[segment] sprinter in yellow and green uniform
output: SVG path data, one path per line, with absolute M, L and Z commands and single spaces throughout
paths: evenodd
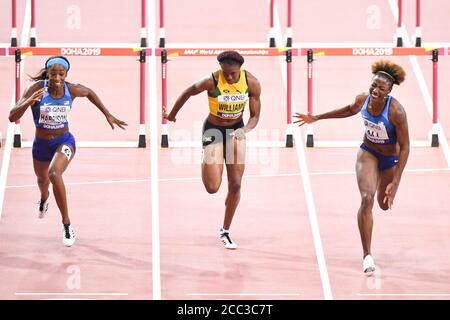
M 222 175 L 225 163 L 227 169 L 228 183 L 228 192 L 225 203 L 225 213 L 223 225 L 219 233 L 220 240 L 227 249 L 237 249 L 237 244 L 230 238 L 229 231 L 232 220 L 240 199 L 241 191 L 241 182 L 245 167 L 245 134 L 255 128 L 259 119 L 261 105 L 260 98 L 261 88 L 257 79 L 249 71 L 240 68 L 245 60 L 237 51 L 224 51 L 216 57 L 221 68 L 214 72 L 208 77 L 188 87 L 177 99 L 170 113 L 162 115 L 169 121 L 175 121 L 177 113 L 191 96 L 207 91 L 209 106 L 209 114 L 204 123 L 203 128 L 202 140 L 204 151 L 202 165 L 202 180 L 207 192 L 213 194 L 219 190 L 222 180 Z M 248 104 L 250 116 L 246 124 L 244 124 L 243 115 Z

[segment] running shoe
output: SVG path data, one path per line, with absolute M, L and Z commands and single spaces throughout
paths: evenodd
M 229 231 L 222 228 L 221 227 L 219 234 L 220 239 L 224 245 L 226 249 L 235 249 L 237 248 L 237 244 L 230 238 Z
M 69 224 L 63 224 L 63 243 L 64 245 L 69 247 L 73 245 L 75 241 L 75 234 L 73 229 L 71 225 Z
M 376 268 L 373 257 L 370 254 L 366 256 L 363 261 L 363 271 L 366 276 L 371 276 L 375 272 Z
M 38 217 L 39 219 L 43 219 L 46 216 L 48 209 L 50 198 L 51 192 L 51 188 L 49 188 L 48 193 L 48 198 L 44 201 L 40 200 L 37 202 L 38 206 Z

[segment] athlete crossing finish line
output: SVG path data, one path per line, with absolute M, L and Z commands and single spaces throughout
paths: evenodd
M 176 115 L 189 98 L 202 92 L 207 91 L 210 110 L 209 114 L 203 125 L 203 132 L 202 143 L 203 147 L 202 180 L 207 192 L 212 194 L 217 192 L 220 188 L 225 159 L 228 181 L 228 192 L 225 203 L 225 213 L 223 225 L 219 232 L 219 237 L 226 249 L 237 249 L 237 243 L 232 240 L 229 234 L 229 230 L 232 220 L 240 199 L 242 178 L 245 167 L 245 134 L 255 128 L 259 119 L 261 105 L 260 98 L 261 89 L 258 80 L 249 72 L 240 68 L 245 60 L 237 51 L 224 51 L 216 57 L 220 65 L 220 69 L 207 78 L 200 81 L 188 87 L 178 98 L 169 114 L 164 113 L 163 117 L 170 121 L 176 121 Z M 248 102 L 250 113 L 249 121 L 244 126 L 243 117 L 244 109 Z
M 54 56 L 47 60 L 44 67 L 37 76 L 30 78 L 36 82 L 26 89 L 22 97 L 10 111 L 9 120 L 14 122 L 21 118 L 27 109 L 31 107 L 36 130 L 32 149 L 33 165 L 41 195 L 41 199 L 38 203 L 38 218 L 44 218 L 48 210 L 50 195 L 49 186 L 52 182 L 54 195 L 62 217 L 63 228 L 63 245 L 72 246 L 75 241 L 75 234 L 69 218 L 65 186 L 63 181 L 62 175 L 75 155 L 76 147 L 74 136 L 69 132 L 68 123 L 68 115 L 72 107 L 73 100 L 77 97 L 87 97 L 105 116 L 112 129 L 116 125 L 122 129 L 128 124 L 111 115 L 94 91 L 80 84 L 73 84 L 65 81 L 70 67 L 69 61 L 63 56 Z
M 373 225 L 372 209 L 374 204 L 374 198 L 376 192 L 379 206 L 383 210 L 391 209 L 409 154 L 410 145 L 406 113 L 403 107 L 396 99 L 389 95 L 394 84 L 398 85 L 404 81 L 405 73 L 402 67 L 389 61 L 379 60 L 372 65 L 372 72 L 374 76 L 369 90 L 369 94 L 365 93 L 358 95 L 353 103 L 343 108 L 317 115 L 297 114 L 293 116 L 300 119 L 294 122 L 300 125 L 324 119 L 349 117 L 361 112 L 365 129 L 364 141 L 361 145 L 357 155 L 356 168 L 357 181 L 361 196 L 361 202 L 358 214 L 358 223 L 363 249 L 363 273 L 370 276 L 375 272 L 376 268 L 371 252 L 371 241 Z

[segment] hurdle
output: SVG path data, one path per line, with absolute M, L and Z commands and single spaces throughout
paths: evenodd
M 415 27 L 415 46 L 417 47 L 421 47 L 422 40 L 421 37 L 422 33 L 421 32 L 420 7 L 421 8 L 420 4 L 420 0 L 416 0 L 415 3 L 416 8 Z M 397 30 L 396 34 L 397 38 L 396 44 L 398 48 L 403 46 L 403 41 L 402 34 L 401 30 L 403 21 L 403 0 L 398 0 L 397 3 L 398 9 Z
M 412 141 L 411 146 L 430 146 L 435 147 L 439 146 L 438 131 L 439 133 L 438 118 L 438 64 L 439 56 L 445 53 L 445 48 L 432 49 L 417 47 L 405 48 L 397 47 L 391 48 L 313 48 L 301 50 L 301 55 L 307 57 L 307 114 L 313 115 L 313 66 L 314 56 L 344 56 L 365 57 L 374 56 L 378 57 L 395 56 L 431 56 L 433 72 L 432 77 L 433 94 L 432 99 L 433 106 L 432 125 L 430 132 L 431 141 Z M 350 147 L 357 144 L 352 141 L 340 144 L 334 143 L 330 141 L 319 141 L 317 144 L 314 140 L 312 124 L 307 124 L 306 135 L 306 147 Z
M 141 18 L 140 41 L 140 47 L 147 47 L 147 29 L 146 6 L 146 0 L 141 0 Z M 30 34 L 30 38 L 29 47 L 37 47 L 36 24 L 36 7 L 35 0 L 31 0 L 31 15 Z M 16 4 L 17 0 L 12 0 L 12 20 L 11 43 L 11 47 L 17 47 L 17 36 L 16 13 L 17 15 L 16 8 Z
M 163 113 L 167 111 L 167 84 L 168 72 L 167 67 L 168 57 L 174 58 L 183 56 L 188 57 L 209 57 L 216 56 L 222 52 L 228 50 L 235 50 L 244 56 L 263 57 L 279 57 L 286 56 L 287 83 L 286 98 L 287 120 L 286 119 L 287 128 L 285 134 L 285 141 L 266 142 L 261 144 L 249 142 L 249 146 L 265 147 L 269 146 L 282 147 L 280 146 L 293 147 L 292 110 L 292 56 L 298 55 L 298 49 L 284 48 L 200 48 L 169 48 L 165 49 L 159 48 L 155 50 L 155 55 L 161 57 L 161 86 L 162 90 L 161 107 Z M 161 148 L 176 147 L 196 147 L 200 145 L 200 141 L 196 142 L 194 141 L 170 141 L 169 136 L 168 124 L 167 119 L 162 117 L 161 144 Z
M 286 43 L 286 47 L 292 47 L 292 38 L 293 34 L 292 23 L 292 0 L 287 0 L 287 25 L 286 32 L 287 36 Z M 269 4 L 270 12 L 270 20 L 269 43 L 269 47 L 276 47 L 275 33 L 274 24 L 274 16 L 275 4 L 275 0 L 270 0 L 270 6 Z
M 159 0 L 159 48 L 166 48 L 166 41 L 165 18 L 164 0 Z M 273 48 L 277 47 L 275 38 L 274 17 L 275 4 L 275 0 L 269 0 L 269 36 L 268 34 L 269 42 L 269 47 Z M 292 0 L 287 0 L 288 9 L 287 35 L 286 47 L 292 47 L 292 28 L 291 24 L 292 20 Z M 183 43 L 181 48 L 182 48 L 187 45 Z M 179 47 L 176 45 L 171 45 L 171 47 Z
M 15 57 L 15 98 L 16 104 L 19 100 L 21 95 L 21 67 L 22 57 L 37 56 L 51 56 L 55 55 L 87 57 L 116 56 L 114 57 L 138 56 L 140 65 L 140 92 L 139 133 L 137 142 L 130 142 L 126 141 L 120 142 L 78 142 L 79 147 L 135 147 L 146 148 L 145 125 L 145 107 L 146 101 L 145 97 L 146 79 L 146 57 L 152 54 L 151 49 L 147 48 L 113 48 L 91 47 L 81 48 L 77 47 L 71 48 L 29 47 L 22 47 L 20 48 L 8 48 L 8 54 Z M 31 141 L 23 142 L 20 127 L 20 121 L 17 121 L 15 126 L 14 141 L 13 146 L 18 148 L 23 147 L 31 147 Z

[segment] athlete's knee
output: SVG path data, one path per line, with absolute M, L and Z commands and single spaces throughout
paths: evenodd
M 42 185 L 50 183 L 49 177 L 47 176 L 39 176 L 38 175 L 37 180 L 38 185 Z
M 389 206 L 387 202 L 385 204 L 384 200 L 384 196 L 382 197 L 378 197 L 378 202 L 379 206 L 382 210 L 387 211 L 389 208 Z
M 59 180 L 62 176 L 62 173 L 55 169 L 50 169 L 48 173 L 49 180 L 53 183 L 54 183 Z
M 240 192 L 241 188 L 241 181 L 239 180 L 232 180 L 228 182 L 228 188 L 230 192 L 236 193 Z
M 361 198 L 361 207 L 365 209 L 372 208 L 374 203 L 374 195 L 370 193 L 362 193 Z
M 207 181 L 203 183 L 205 184 L 204 185 L 206 190 L 209 194 L 212 194 L 217 193 L 220 187 L 220 183 Z

